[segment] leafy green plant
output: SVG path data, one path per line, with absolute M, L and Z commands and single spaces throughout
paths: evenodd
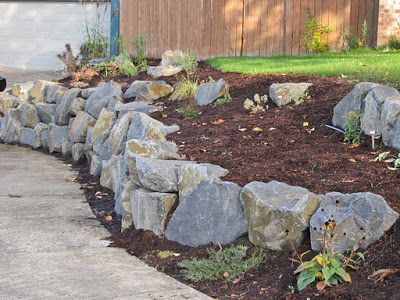
M 245 110 L 249 110 L 251 115 L 252 114 L 256 114 L 264 112 L 270 107 L 267 105 L 268 101 L 268 97 L 267 95 L 261 96 L 258 94 L 253 95 L 253 100 L 252 100 L 248 98 L 244 101 L 243 106 Z
M 335 286 L 343 282 L 351 282 L 351 276 L 346 270 L 347 267 L 357 270 L 359 266 L 364 260 L 364 254 L 358 250 L 358 244 L 356 243 L 348 256 L 335 252 L 336 224 L 336 212 L 334 218 L 326 221 L 322 228 L 320 229 L 322 234 L 322 251 L 311 259 L 307 261 L 303 261 L 303 255 L 297 255 L 300 266 L 295 270 L 294 274 L 299 274 L 297 280 L 297 287 L 299 291 L 301 291 L 310 285 L 315 285 L 317 289 L 321 291 L 325 289 L 326 287 Z M 336 201 L 336 209 L 337 209 L 340 201 Z
M 145 56 L 146 54 L 146 36 L 142 34 L 138 35 L 133 38 L 133 44 L 135 51 L 135 55 L 134 59 L 137 66 L 139 72 L 143 72 L 147 71 L 148 67 L 148 64 Z
M 180 107 L 182 108 L 177 108 L 176 111 L 177 112 L 185 119 L 192 119 L 199 116 L 202 113 L 198 111 L 190 108 L 186 108 Z
M 195 94 L 199 85 L 198 81 L 193 81 L 189 78 L 185 76 L 181 76 L 179 81 L 174 85 L 174 91 L 172 95 L 170 97 L 171 100 L 176 101 L 176 100 L 185 101 L 188 103 L 192 102 L 195 96 Z
M 330 48 L 327 42 L 324 38 L 324 36 L 332 31 L 328 26 L 324 26 L 318 23 L 309 10 L 307 19 L 306 30 L 303 36 L 303 43 L 306 50 L 310 52 L 324 52 L 329 51 Z
M 265 260 L 265 253 L 260 249 L 256 250 L 250 257 L 247 254 L 248 247 L 243 245 L 237 245 L 239 246 L 234 246 L 218 251 L 211 249 L 208 250 L 208 258 L 199 259 L 195 258 L 190 260 L 184 260 L 178 265 L 182 268 L 181 272 L 185 278 L 193 282 L 206 281 L 213 281 L 221 279 L 224 279 L 228 281 L 233 281 L 239 276 L 245 273 L 251 269 L 256 268 Z
M 194 53 L 183 53 L 182 55 L 177 58 L 177 65 L 181 65 L 185 72 L 187 77 L 193 79 L 191 80 L 195 80 L 194 78 L 198 68 L 197 55 Z
M 388 44 L 387 44 L 389 49 L 394 50 L 400 50 L 400 38 L 398 38 L 395 36 L 391 36 L 389 39 Z
M 363 133 L 360 126 L 361 122 L 361 115 L 359 110 L 355 110 L 357 111 L 352 111 L 347 113 L 345 117 L 346 119 L 344 134 L 344 141 L 350 143 L 354 145 L 360 144 L 363 138 Z
M 371 161 L 376 162 L 383 162 L 389 165 L 386 167 L 390 170 L 394 170 L 395 171 L 400 170 L 400 153 L 397 155 L 392 155 L 389 150 L 388 152 L 383 152 L 378 155 L 374 160 Z
M 366 21 L 365 19 L 362 25 L 362 30 L 360 35 L 358 37 L 350 28 L 344 35 L 344 37 L 347 50 L 353 50 L 361 48 L 365 48 L 367 45 L 368 25 Z
M 216 100 L 214 104 L 214 106 L 221 106 L 226 105 L 232 103 L 232 98 L 230 94 L 228 93 L 226 93 L 223 97 Z
M 80 48 L 81 64 L 85 64 L 91 60 L 97 58 L 101 58 L 108 57 L 109 53 L 109 45 L 108 38 L 104 34 L 101 29 L 97 26 L 90 27 L 86 23 L 86 36 L 84 41 Z

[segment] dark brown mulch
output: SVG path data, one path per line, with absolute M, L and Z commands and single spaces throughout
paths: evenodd
M 366 141 L 356 148 L 342 142 L 342 135 L 325 127 L 331 120 L 333 107 L 351 90 L 352 85 L 337 78 L 295 75 L 246 75 L 222 73 L 202 63 L 198 74 L 204 81 L 210 76 L 216 80 L 222 77 L 231 85 L 232 104 L 220 107 L 208 106 L 201 109 L 203 115 L 191 120 L 182 120 L 175 110 L 179 105 L 164 98 L 165 111 L 154 116 L 167 124 L 178 124 L 182 130 L 168 137 L 179 145 L 181 154 L 187 159 L 218 164 L 231 171 L 224 179 L 235 182 L 242 186 L 251 181 L 265 181 L 276 180 L 305 187 L 316 193 L 335 191 L 350 193 L 369 191 L 382 195 L 396 211 L 400 212 L 400 203 L 398 199 L 400 173 L 388 170 L 384 164 L 369 162 L 377 155 L 371 151 L 370 142 Z M 370 299 L 372 295 L 377 299 L 400 299 L 400 276 L 393 276 L 383 283 L 375 283 L 366 277 L 378 268 L 400 268 L 400 221 L 379 241 L 366 251 L 366 264 L 357 272 L 351 272 L 353 284 L 343 284 L 338 287 L 328 289 L 322 293 L 309 289 L 301 293 L 291 293 L 296 281 L 292 273 L 295 267 L 289 259 L 291 254 L 267 251 L 267 259 L 261 267 L 248 273 L 237 284 L 229 284 L 222 280 L 210 283 L 195 284 L 188 282 L 180 275 L 177 263 L 184 259 L 206 255 L 206 247 L 196 248 L 185 247 L 155 236 L 150 232 L 132 229 L 118 235 L 119 224 L 114 215 L 111 222 L 104 221 L 104 216 L 112 213 L 113 202 L 111 193 L 101 188 L 98 183 L 87 174 L 87 169 L 81 168 L 82 181 L 94 187 L 84 188 L 88 201 L 101 221 L 113 234 L 114 246 L 126 248 L 128 252 L 144 260 L 150 265 L 211 296 L 223 299 L 268 299 L 273 298 L 302 299 L 320 297 L 328 299 Z M 310 92 L 311 99 L 300 105 L 277 108 L 272 104 L 265 113 L 254 116 L 243 109 L 243 101 L 256 93 L 267 94 L 269 85 L 275 82 L 298 82 L 302 81 L 313 82 Z M 180 253 L 180 256 L 162 260 L 157 255 L 158 250 L 168 250 Z M 134 78 L 119 77 L 115 80 L 129 83 L 137 79 L 149 79 L 144 75 Z M 246 238 L 241 238 L 234 244 L 246 244 L 253 249 Z M 304 241 L 300 251 L 309 250 L 309 241 Z M 163 78 L 170 84 L 176 83 L 176 78 Z M 108 194 L 99 199 L 96 195 L 97 191 Z M 225 121 L 217 126 L 211 123 L 221 119 Z M 254 127 L 262 128 L 262 132 L 252 131 Z M 102 79 L 96 77 L 92 82 L 97 83 Z M 309 127 L 303 127 L 303 122 L 309 122 Z M 241 132 L 239 128 L 248 128 Z

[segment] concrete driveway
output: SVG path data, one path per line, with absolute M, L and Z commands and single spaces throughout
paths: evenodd
M 22 83 L 30 81 L 41 80 L 48 80 L 48 81 L 61 79 L 62 77 L 61 71 L 59 72 L 53 71 L 33 70 L 23 69 L 0 67 L 0 76 L 7 78 L 7 88 L 11 88 L 14 83 Z

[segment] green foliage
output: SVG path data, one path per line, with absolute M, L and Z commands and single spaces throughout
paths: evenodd
M 216 100 L 214 104 L 214 106 L 221 106 L 226 105 L 232 103 L 232 98 L 230 94 L 228 93 L 226 93 L 223 97 Z
M 185 260 L 178 265 L 182 268 L 181 272 L 186 279 L 196 282 L 203 281 L 212 281 L 224 278 L 228 281 L 232 281 L 239 276 L 245 273 L 251 269 L 256 268 L 265 260 L 265 253 L 261 250 L 257 250 L 250 256 L 247 255 L 248 246 L 238 245 L 240 246 L 234 246 L 218 251 L 211 249 L 208 250 L 209 258 Z
M 183 53 L 182 55 L 177 58 L 177 65 L 178 65 L 182 66 L 185 72 L 187 77 L 192 78 L 196 74 L 198 66 L 197 57 L 198 56 L 194 53 Z
M 353 50 L 367 47 L 367 45 L 368 25 L 366 21 L 364 21 L 362 26 L 362 30 L 360 35 L 358 37 L 350 28 L 344 35 L 344 37 L 346 45 L 346 49 L 349 50 Z
M 303 35 L 303 43 L 306 50 L 310 52 L 325 52 L 330 50 L 329 46 L 327 42 L 323 37 L 326 34 L 330 33 L 332 30 L 328 26 L 324 26 L 318 23 L 313 15 L 312 15 L 309 10 L 305 33 Z
M 400 170 L 400 152 L 397 156 L 391 154 L 390 151 L 386 151 L 388 152 L 383 152 L 378 155 L 374 160 L 371 161 L 376 162 L 382 162 L 386 163 L 389 170 L 393 170 L 395 171 Z
M 199 116 L 202 113 L 198 111 L 190 108 L 186 108 L 180 107 L 182 108 L 177 108 L 176 111 L 177 112 L 185 119 L 192 119 Z
M 250 111 L 250 114 L 256 114 L 265 112 L 265 110 L 269 108 L 267 104 L 268 102 L 268 97 L 267 95 L 261 96 L 258 94 L 253 95 L 253 100 L 252 100 L 248 98 L 244 101 L 243 105 L 244 109 Z
M 391 36 L 389 39 L 388 44 L 388 48 L 392 50 L 400 50 L 400 38 L 398 38 L 395 36 Z
M 360 127 L 361 119 L 361 115 L 359 110 L 355 111 L 352 111 L 347 113 L 345 117 L 346 121 L 344 133 L 344 141 L 350 143 L 354 145 L 362 143 L 361 142 L 363 137 L 363 133 Z
M 89 27 L 86 23 L 86 36 L 84 41 L 80 48 L 80 54 L 82 58 L 82 64 L 86 64 L 89 61 L 96 58 L 101 58 L 108 57 L 109 53 L 109 45 L 107 37 L 106 37 L 98 26 Z
M 187 101 L 187 103 L 192 103 L 194 99 L 195 95 L 196 92 L 199 85 L 198 81 L 193 81 L 189 78 L 185 76 L 181 76 L 179 81 L 174 85 L 174 90 L 173 94 L 169 98 L 174 101 L 178 100 L 183 101 Z
M 137 75 L 139 72 L 137 68 L 133 63 L 129 54 L 125 51 L 118 56 L 119 57 L 114 57 L 108 62 L 103 62 L 99 64 L 98 69 L 99 67 L 99 72 L 103 72 L 106 77 L 119 75 L 117 74 L 121 73 L 125 75 L 132 77 Z
M 143 72 L 147 71 L 148 67 L 148 64 L 145 56 L 146 54 L 146 36 L 144 35 L 136 35 L 133 40 L 133 44 L 135 51 L 135 62 L 139 71 L 139 72 Z

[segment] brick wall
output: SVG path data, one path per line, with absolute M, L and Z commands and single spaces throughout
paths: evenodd
M 400 38 L 400 0 L 380 0 L 380 7 L 378 27 L 378 45 L 385 44 L 391 36 L 395 36 Z

